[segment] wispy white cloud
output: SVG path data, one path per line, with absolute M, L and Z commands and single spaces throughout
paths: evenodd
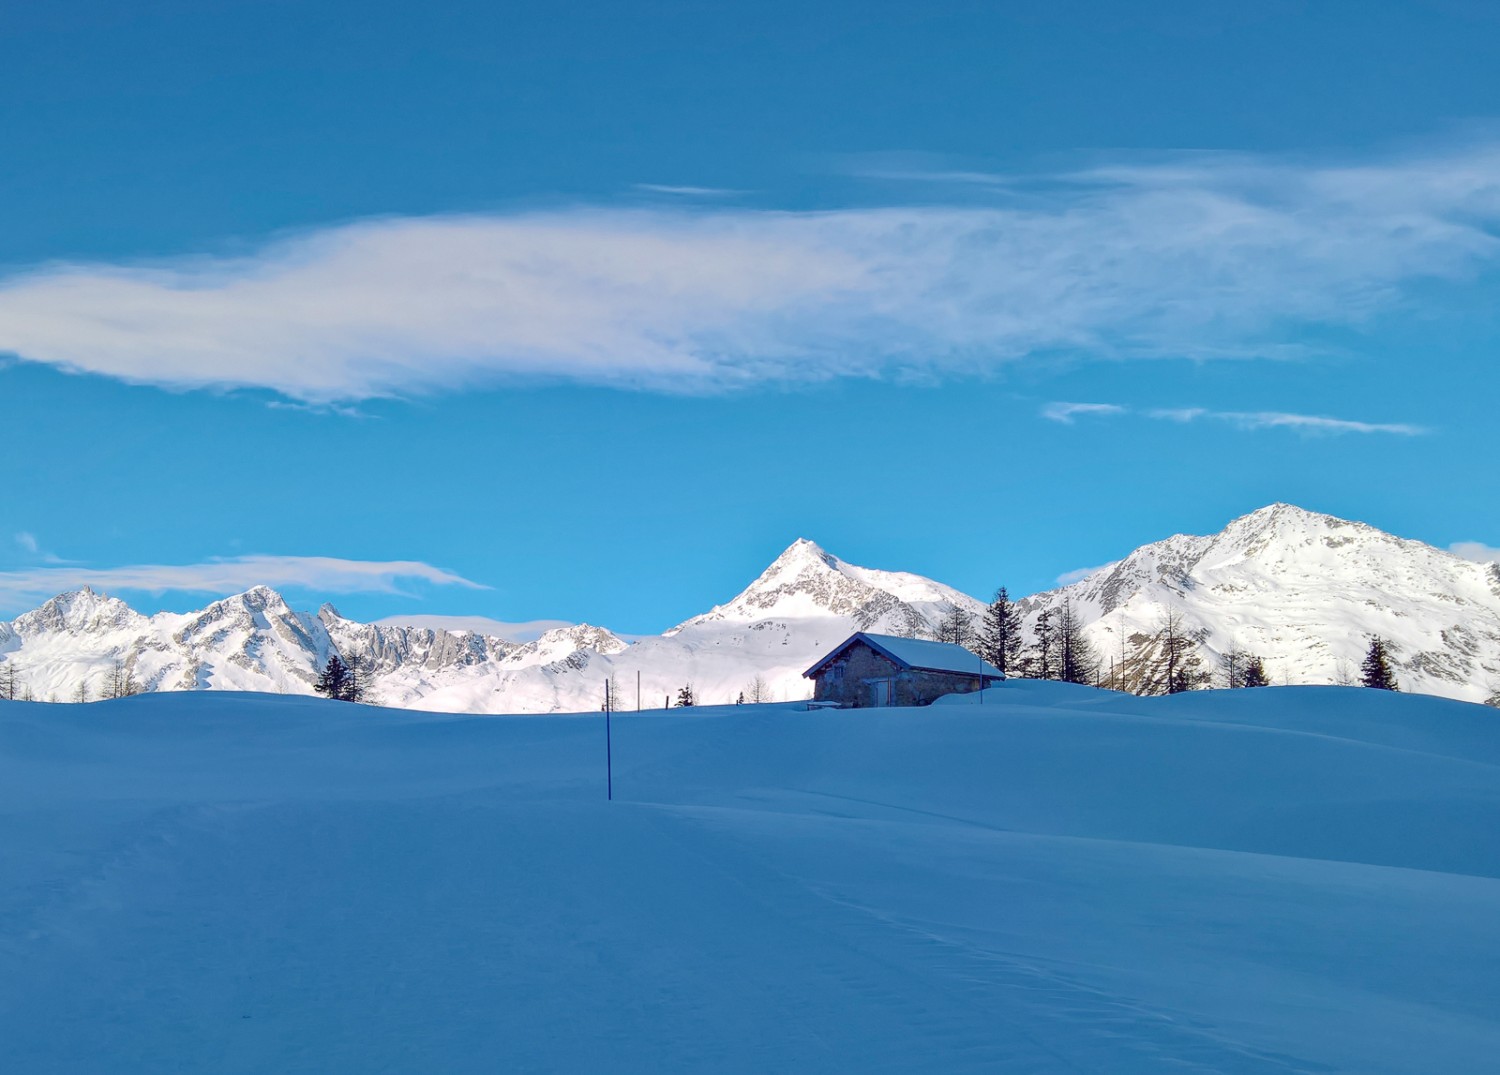
M 1168 420 L 1183 423 L 1191 422 L 1203 417 L 1209 416 L 1211 412 L 1201 407 L 1184 407 L 1186 408 L 1154 409 L 1147 412 L 1148 416 L 1155 419 Z
M 1429 432 L 1425 428 L 1407 423 L 1379 423 L 1316 415 L 1271 411 L 1242 412 L 1213 410 L 1201 407 L 1163 408 L 1135 411 L 1122 405 L 1102 403 L 1051 402 L 1042 408 L 1040 415 L 1046 419 L 1072 425 L 1077 415 L 1107 416 L 1111 415 L 1134 414 L 1151 419 L 1186 424 L 1203 420 L 1227 423 L 1248 431 L 1281 428 L 1312 435 L 1331 435 L 1351 433 L 1414 436 Z
M 997 173 L 967 170 L 907 168 L 864 168 L 855 173 L 861 178 L 880 181 L 921 184 L 958 185 L 1001 188 L 1016 185 L 1016 177 Z
M 14 609 L 58 593 L 87 586 L 106 592 L 129 590 L 152 593 L 179 592 L 224 594 L 242 591 L 256 585 L 276 587 L 299 586 L 327 593 L 402 593 L 401 584 L 408 581 L 482 589 L 489 588 L 449 571 L 416 561 L 368 561 L 323 557 L 251 555 L 184 565 L 136 565 L 108 568 L 50 567 L 0 572 L 0 607 Z
M 1483 563 L 1500 563 L 1500 548 L 1476 542 L 1458 542 L 1449 545 L 1449 551 L 1465 559 Z
M 1315 415 L 1268 411 L 1246 412 L 1209 410 L 1202 408 L 1159 409 L 1147 413 L 1149 417 L 1186 423 L 1202 419 L 1225 422 L 1247 430 L 1283 428 L 1309 434 L 1391 434 L 1405 436 L 1416 436 L 1428 432 L 1425 428 L 1407 423 L 1378 423 Z
M 1065 424 L 1073 424 L 1078 415 L 1112 415 L 1124 413 L 1127 408 L 1114 404 L 1056 401 L 1046 404 L 1041 411 L 1041 416 L 1049 420 Z
M 1112 566 L 1109 564 L 1090 567 L 1079 568 L 1060 574 L 1056 579 L 1056 583 L 1061 586 L 1066 586 L 1080 581 L 1086 578 L 1105 567 Z
M 1390 434 L 1402 436 L 1418 436 L 1428 433 L 1427 428 L 1407 423 L 1377 423 L 1335 418 L 1327 416 L 1276 412 L 1255 412 L 1249 413 L 1227 412 L 1216 417 L 1233 422 L 1249 429 L 1276 428 L 1288 428 L 1303 432 L 1335 434 L 1348 433 L 1371 434 Z
M 645 183 L 636 183 L 633 188 L 646 192 L 693 198 L 715 198 L 736 196 L 745 192 L 736 189 L 698 186 Z
M 549 379 L 675 391 L 713 391 L 769 381 L 794 382 L 843 377 L 974 375 L 1004 363 L 1057 355 L 1214 358 L 1298 354 L 1307 325 L 1355 325 L 1407 303 L 1421 281 L 1474 278 L 1500 264 L 1500 141 L 1352 165 L 1316 165 L 1276 159 L 1202 155 L 1025 180 L 1024 196 L 996 188 L 994 205 L 777 212 L 688 206 L 648 211 L 573 210 L 547 213 L 374 220 L 281 239 L 245 256 L 189 257 L 142 264 L 52 264 L 0 278 L 0 350 L 65 369 L 172 387 L 257 387 L 306 403 L 344 403 L 522 379 Z
M 30 558 L 34 558 L 48 564 L 65 564 L 70 562 L 41 547 L 39 540 L 32 532 L 22 531 L 14 535 L 15 544 Z

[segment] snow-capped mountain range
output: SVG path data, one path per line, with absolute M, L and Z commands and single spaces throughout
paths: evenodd
M 198 613 L 141 615 L 121 601 L 85 589 L 60 595 L 9 623 L 0 622 L 0 662 L 15 669 L 18 683 L 36 699 L 71 700 L 80 689 L 97 698 L 120 661 L 145 690 L 245 690 L 309 694 L 330 653 L 359 658 L 374 670 L 376 696 L 382 704 L 437 711 L 536 713 L 598 709 L 608 679 L 626 706 L 657 707 L 689 682 L 704 703 L 732 702 L 758 679 L 772 700 L 808 697 L 801 672 L 856 629 L 901 633 L 935 623 L 955 605 L 978 616 L 984 603 L 922 576 L 863 568 L 843 562 L 810 541 L 798 540 L 735 598 L 654 637 L 626 641 L 604 628 L 583 624 L 554 628 L 524 643 L 470 631 L 351 622 L 326 603 L 316 614 L 292 610 L 278 593 L 262 586 L 213 603 Z M 1204 632 L 1207 663 L 1232 648 L 1259 654 L 1276 683 L 1330 683 L 1354 673 L 1372 633 L 1390 642 L 1404 690 L 1500 704 L 1500 565 L 1480 564 L 1367 526 L 1277 503 L 1236 520 L 1215 536 L 1178 535 L 1146 546 L 1068 586 L 1023 601 L 1028 630 L 1043 609 L 1069 603 L 1105 663 L 1132 633 L 1149 633 L 1169 607 L 1180 612 L 1187 628 Z
M 1185 630 L 1206 632 L 1207 663 L 1233 649 L 1262 656 L 1273 683 L 1309 684 L 1341 682 L 1356 676 L 1372 635 L 1387 640 L 1403 690 L 1500 705 L 1500 563 L 1475 563 L 1421 542 L 1400 538 L 1372 527 L 1278 502 L 1232 521 L 1222 532 L 1208 536 L 1177 535 L 1146 546 L 1068 586 L 1024 601 L 1028 629 L 1043 608 L 1057 609 L 1066 601 L 1084 624 L 1097 656 L 1107 662 L 1133 633 L 1151 633 L 1169 609 L 1180 612 Z

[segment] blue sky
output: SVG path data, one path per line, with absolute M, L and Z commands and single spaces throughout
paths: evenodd
M 596 621 L 626 632 L 656 631 L 730 596 L 794 538 L 806 535 L 854 563 L 921 572 L 982 596 L 1000 582 L 1027 593 L 1176 531 L 1205 532 L 1275 499 L 1362 520 L 1436 544 L 1500 545 L 1493 414 L 1500 269 L 1500 16 L 1483 3 L 1161 4 L 765 4 L 733 13 L 718 4 L 244 3 L 14 4 L 0 15 L 0 383 L 7 448 L 0 470 L 0 616 L 85 580 L 149 610 L 186 607 L 263 580 L 306 607 L 328 598 L 356 618 L 436 613 Z

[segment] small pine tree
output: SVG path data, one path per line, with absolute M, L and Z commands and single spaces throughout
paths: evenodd
M 1065 600 L 1063 611 L 1057 619 L 1056 628 L 1058 663 L 1058 678 L 1067 683 L 1089 683 L 1094 680 L 1097 669 L 1092 647 L 1083 634 L 1081 622 L 1072 610 L 1070 601 Z
M 1056 679 L 1058 675 L 1058 663 L 1056 659 L 1057 635 L 1053 610 L 1043 609 L 1038 615 L 1034 631 L 1035 641 L 1028 653 L 1025 663 L 1026 675 L 1031 678 L 1047 680 Z
M 1399 691 L 1399 687 L 1390 663 L 1387 643 L 1379 636 L 1373 636 L 1361 667 L 1361 685 L 1367 688 Z
M 1239 685 L 1245 688 L 1270 686 L 1269 679 L 1265 671 L 1261 657 L 1257 655 L 1247 655 Z
M 348 661 L 344 688 L 339 700 L 360 703 L 368 703 L 372 701 L 373 687 L 373 670 L 368 662 L 362 659 L 355 653 Z
M 1009 598 L 1007 588 L 1002 585 L 985 611 L 977 644 L 979 655 L 1003 674 L 1013 674 L 1019 669 L 1022 647 L 1020 609 Z
M 681 707 L 692 707 L 696 705 L 696 695 L 692 684 L 688 683 L 678 690 L 676 706 Z
M 351 685 L 351 677 L 348 668 L 336 653 L 330 655 L 325 668 L 314 685 L 314 690 L 333 700 L 345 700 Z

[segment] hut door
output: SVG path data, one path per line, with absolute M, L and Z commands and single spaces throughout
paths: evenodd
M 874 680 L 870 685 L 872 693 L 872 705 L 876 707 L 884 707 L 890 705 L 891 684 L 889 680 Z

